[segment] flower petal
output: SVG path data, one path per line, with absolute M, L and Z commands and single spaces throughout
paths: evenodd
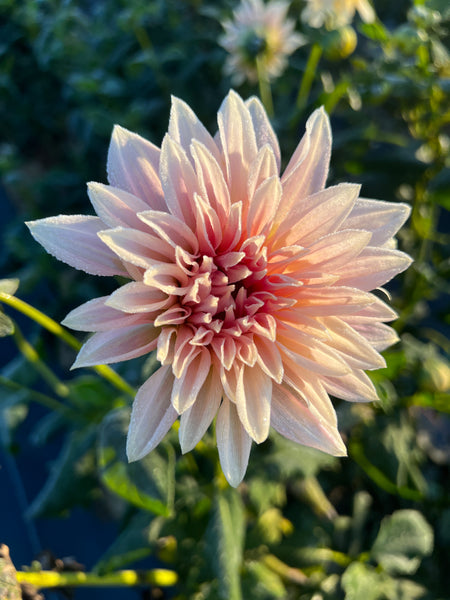
M 179 414 L 184 413 L 187 409 L 191 407 L 196 400 L 197 396 L 207 377 L 211 366 L 211 356 L 209 350 L 205 348 L 200 348 L 200 352 L 192 359 L 187 367 L 183 372 L 180 378 L 175 378 L 171 398 L 172 404 Z
M 119 227 L 99 232 L 99 236 L 106 246 L 107 246 L 122 259 L 134 265 L 145 269 L 155 264 L 159 264 L 161 261 L 165 263 L 174 258 L 174 250 L 169 244 L 159 238 L 151 234 L 129 228 Z
M 89 301 L 76 308 L 69 313 L 62 322 L 63 325 L 72 329 L 79 331 L 96 332 L 122 328 L 145 321 L 146 315 L 136 315 L 128 314 L 105 305 L 109 298 L 108 296 L 103 296 Z
M 99 217 L 78 215 L 61 215 L 56 217 L 50 217 L 26 223 L 32 235 L 45 249 L 51 255 L 75 268 L 94 275 L 111 276 L 119 275 L 127 277 L 128 273 L 121 262 L 98 237 L 97 233 L 106 227 Z
M 159 330 L 150 324 L 139 324 L 112 330 L 95 333 L 82 347 L 71 369 L 97 365 L 114 363 L 138 357 L 143 355 L 149 353 L 156 348 Z
M 203 436 L 211 423 L 219 408 L 223 393 L 223 389 L 219 378 L 212 368 L 197 396 L 195 403 L 181 415 L 180 421 L 179 438 L 182 452 L 185 453 L 193 449 Z
M 244 477 L 247 468 L 251 447 L 252 440 L 243 427 L 237 413 L 237 409 L 233 403 L 225 397 L 218 412 L 216 423 L 216 434 L 217 444 L 221 466 L 224 474 L 231 486 L 237 487 Z
M 331 130 L 328 116 L 322 106 L 310 116 L 306 124 L 306 132 L 293 155 L 282 177 L 283 189 L 283 199 L 280 205 L 280 216 L 285 217 L 293 205 L 301 198 L 305 198 L 320 191 L 324 188 L 328 174 L 332 141 Z
M 348 265 L 346 265 L 335 272 L 340 276 L 339 285 L 356 287 L 362 290 L 369 291 L 378 288 L 391 280 L 394 276 L 408 268 L 413 260 L 406 254 L 400 251 L 383 248 L 368 247 L 355 259 Z
M 227 159 L 228 179 L 232 202 L 242 201 L 246 199 L 249 166 L 257 154 L 257 150 L 255 132 L 249 111 L 240 97 L 236 92 L 230 91 L 219 110 L 218 121 L 220 139 L 224 153 Z
M 158 210 L 167 210 L 159 177 L 159 165 L 160 149 L 140 136 L 116 125 L 114 128 L 108 154 L 107 166 L 108 178 L 111 185 L 133 194 L 145 202 L 150 208 Z
M 236 397 L 235 401 L 239 417 L 243 426 L 252 439 L 258 443 L 263 442 L 268 436 L 270 425 L 270 409 L 272 390 L 272 380 L 257 364 L 253 367 L 244 367 L 240 372 L 236 390 Z
M 275 430 L 285 437 L 295 442 L 321 450 L 335 456 L 346 456 L 347 452 L 337 428 L 321 418 L 313 405 L 306 406 L 291 393 L 280 385 L 275 385 L 272 397 L 272 410 L 271 423 Z
M 131 282 L 120 287 L 108 297 L 105 303 L 107 307 L 128 313 L 151 313 L 155 311 L 160 311 L 167 308 L 174 301 L 164 293 L 157 289 L 151 287 L 140 282 Z
M 127 440 L 127 456 L 130 463 L 142 458 L 154 449 L 168 432 L 178 416 L 170 402 L 170 396 L 173 378 L 170 367 L 160 367 L 141 387 L 138 391 L 133 406 Z
M 136 196 L 118 188 L 93 182 L 88 183 L 88 184 L 88 194 L 92 204 L 97 214 L 106 225 L 113 228 L 119 226 L 130 227 L 134 229 L 145 229 L 145 227 L 135 214 L 148 209 L 148 205 L 142 200 Z
M 345 229 L 360 229 L 372 231 L 371 246 L 380 246 L 389 241 L 406 221 L 412 209 L 406 204 L 358 198 L 351 212 L 345 222 Z
M 271 125 L 266 112 L 262 103 L 257 97 L 254 96 L 244 102 L 250 113 L 256 137 L 256 141 L 258 150 L 262 148 L 267 144 L 272 150 L 275 157 L 278 170 L 280 169 L 281 159 L 278 139 Z

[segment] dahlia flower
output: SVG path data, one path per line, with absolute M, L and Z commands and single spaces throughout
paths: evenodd
M 330 30 L 339 28 L 348 25 L 353 21 L 356 10 L 363 22 L 370 23 L 377 19 L 373 8 L 367 0 L 307 0 L 307 5 L 303 11 L 301 16 L 302 20 L 314 28 L 318 28 L 324 25 Z
M 108 156 L 108 185 L 90 183 L 87 190 L 97 216 L 58 216 L 27 223 L 34 237 L 53 256 L 92 275 L 122 276 L 130 280 L 108 296 L 93 299 L 70 312 L 63 323 L 76 330 L 94 332 L 82 348 L 73 367 L 113 363 L 156 352 L 160 366 L 141 386 L 134 401 L 127 442 L 128 459 L 135 462 L 156 447 L 180 415 L 179 439 L 183 453 L 193 449 L 216 417 L 216 437 L 221 467 L 231 485 L 237 486 L 245 474 L 252 442 L 261 443 L 268 437 L 270 426 L 290 440 L 339 456 L 346 454 L 329 394 L 351 402 L 377 400 L 376 392 L 365 371 L 386 366 L 379 352 L 397 340 L 395 332 L 384 323 L 395 318 L 395 312 L 372 292 L 409 266 L 411 258 L 396 249 L 393 236 L 409 215 L 408 205 L 359 198 L 359 185 L 345 183 L 325 188 L 332 142 L 328 117 L 323 109 L 316 110 L 307 121 L 305 133 L 281 177 L 278 141 L 259 99 L 244 100 L 232 90 L 218 111 L 218 133 L 212 137 L 185 103 L 174 97 L 168 131 L 160 148 L 117 125 L 114 129 Z
M 238 85 L 247 80 L 255 83 L 258 79 L 258 63 L 264 77 L 269 80 L 275 79 L 281 75 L 287 66 L 287 57 L 305 42 L 303 36 L 294 31 L 295 24 L 293 20 L 285 18 L 290 4 L 283 0 L 272 0 L 266 4 L 261 0 L 243 0 L 233 14 L 233 20 L 228 20 L 222 23 L 225 33 L 218 42 L 230 53 L 225 62 L 225 73 L 231 76 L 232 82 Z

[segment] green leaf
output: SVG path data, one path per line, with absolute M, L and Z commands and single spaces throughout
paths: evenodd
M 165 521 L 162 517 L 154 517 L 147 512 L 140 512 L 135 515 L 127 526 L 114 541 L 95 566 L 94 570 L 100 574 L 120 569 L 131 563 L 145 558 L 153 552 L 162 527 Z
M 74 505 L 78 504 L 87 505 L 92 499 L 92 495 L 97 486 L 97 480 L 95 470 L 95 458 L 94 445 L 97 428 L 93 425 L 85 429 L 73 432 L 69 435 L 59 456 L 52 465 L 50 474 L 44 486 L 29 508 L 30 514 L 34 517 L 40 517 L 61 516 Z
M 239 494 L 234 488 L 229 487 L 224 490 L 220 490 L 216 496 L 211 519 L 206 536 L 206 552 L 219 581 L 219 597 L 224 600 L 242 600 L 240 574 L 242 563 L 245 527 L 243 502 Z
M 16 292 L 18 288 L 20 283 L 19 279 L 13 278 L 15 279 L 1 279 L 0 282 L 0 292 L 13 296 Z
M 5 337 L 13 334 L 14 332 L 14 324 L 12 320 L 6 315 L 2 312 L 0 312 L 0 337 Z
M 162 455 L 161 446 L 154 450 L 140 461 L 129 463 L 126 456 L 126 439 L 130 416 L 130 411 L 126 407 L 110 412 L 102 421 L 99 438 L 98 449 L 98 460 L 101 478 L 108 488 L 135 506 L 142 509 L 164 516 L 170 516 L 170 507 L 171 481 L 174 477 L 174 467 L 170 465 L 170 461 Z
M 385 600 L 386 596 L 385 591 L 386 575 L 381 573 L 377 573 L 373 567 L 360 563 L 355 562 L 348 567 L 343 574 L 341 580 L 341 584 L 345 592 L 345 600 Z
M 253 600 L 278 600 L 286 597 L 286 588 L 281 577 L 271 569 L 261 562 L 257 561 L 251 561 L 246 564 L 246 571 L 242 583 L 245 598 L 250 598 Z
M 433 530 L 421 513 L 415 510 L 406 509 L 397 511 L 390 516 L 386 517 L 382 520 L 378 534 L 371 551 L 371 555 L 388 573 L 411 574 L 417 570 L 423 557 L 431 554 L 433 547 Z

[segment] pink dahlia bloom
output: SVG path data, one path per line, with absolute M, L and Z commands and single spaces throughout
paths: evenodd
M 376 391 L 364 371 L 386 366 L 379 352 L 397 340 L 396 334 L 384 323 L 397 317 L 391 308 L 371 292 L 408 267 L 411 258 L 396 249 L 393 237 L 410 212 L 407 205 L 358 198 L 360 186 L 346 183 L 325 188 L 331 150 L 330 123 L 323 109 L 316 110 L 307 121 L 305 134 L 281 177 L 279 144 L 260 101 L 254 97 L 245 102 L 234 92 L 229 92 L 218 113 L 218 133 L 212 137 L 185 103 L 174 98 L 168 131 L 160 148 L 119 126 L 114 129 L 108 157 L 108 185 L 89 183 L 89 196 L 97 216 L 58 216 L 27 223 L 33 235 L 52 255 L 74 267 L 96 275 L 119 275 L 131 280 L 109 296 L 94 299 L 71 311 L 63 323 L 73 329 L 94 332 L 81 350 L 73 367 L 119 362 L 156 351 L 160 366 L 140 388 L 134 401 L 127 445 L 129 461 L 138 460 L 154 449 L 180 415 L 179 439 L 183 453 L 193 449 L 216 416 L 217 445 L 223 472 L 232 486 L 238 485 L 246 472 L 252 440 L 260 444 L 267 438 L 270 426 L 291 440 L 337 456 L 346 454 L 329 394 L 350 401 L 376 401 Z

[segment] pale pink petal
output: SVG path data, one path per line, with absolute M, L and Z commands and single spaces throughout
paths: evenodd
M 352 229 L 364 229 L 372 232 L 371 246 L 383 246 L 397 232 L 407 219 L 411 211 L 411 207 L 405 204 L 358 198 L 355 203 L 354 207 L 345 222 L 345 228 Z
M 231 202 L 228 187 L 225 181 L 222 169 L 217 161 L 204 145 L 194 140 L 191 147 L 191 153 L 194 159 L 195 167 L 200 193 L 215 211 L 222 223 L 228 218 Z
M 174 301 L 165 294 L 157 289 L 151 287 L 140 282 L 131 282 L 124 285 L 119 288 L 109 296 L 105 303 L 109 307 L 128 313 L 151 313 L 165 309 Z
M 280 224 L 274 235 L 274 239 L 278 247 L 298 244 L 302 246 L 307 246 L 323 236 L 336 231 L 352 209 L 359 193 L 360 186 L 353 184 L 340 184 L 328 188 L 308 197 L 300 197 L 301 201 L 296 202 L 288 212 L 282 217 L 282 212 L 278 211 L 277 220 Z
M 109 300 L 109 296 L 103 296 L 89 301 L 76 308 L 69 313 L 62 322 L 63 325 L 72 329 L 79 331 L 93 332 L 104 331 L 125 327 L 139 323 L 145 322 L 146 315 L 130 315 L 110 307 L 105 304 Z
M 389 306 L 379 298 L 371 294 L 373 302 L 365 306 L 357 312 L 350 315 L 345 315 L 343 318 L 350 324 L 358 324 L 371 323 L 375 321 L 381 321 L 386 322 L 391 321 L 397 318 L 397 313 Z
M 141 459 L 155 448 L 167 433 L 178 416 L 170 402 L 170 397 L 173 380 L 173 376 L 169 367 L 161 367 L 144 383 L 138 391 L 133 406 L 127 440 L 127 458 L 131 462 Z
M 380 352 L 391 346 L 399 341 L 399 337 L 393 328 L 381 323 L 372 323 L 360 324 L 352 323 L 351 318 L 345 320 L 352 326 L 352 328 L 358 333 L 376 350 Z
M 148 207 L 158 210 L 167 210 L 159 177 L 159 163 L 160 149 L 140 136 L 116 125 L 114 128 L 108 155 L 107 168 L 109 181 L 112 186 L 122 189 L 138 197 L 146 203 Z
M 179 219 L 192 229 L 194 223 L 192 211 L 194 203 L 194 193 L 199 192 L 196 174 L 182 146 L 175 141 L 167 134 L 163 140 L 161 151 L 160 166 L 160 177 L 164 193 L 165 200 L 171 214 Z
M 149 208 L 145 202 L 136 196 L 118 188 L 93 182 L 88 183 L 88 194 L 92 204 L 97 214 L 105 224 L 112 228 L 119 226 L 128 227 L 144 230 L 145 227 L 135 214 Z
M 275 158 L 278 171 L 279 171 L 281 162 L 280 151 L 278 139 L 271 125 L 266 112 L 261 102 L 257 97 L 254 96 L 244 102 L 250 113 L 256 137 L 256 141 L 258 150 L 267 145 L 272 149 Z
M 330 234 L 321 238 L 316 242 L 309 246 L 305 252 L 304 257 L 300 258 L 296 266 L 301 268 L 304 264 L 305 272 L 319 270 L 333 273 L 336 269 L 352 262 L 368 244 L 371 238 L 371 233 L 366 231 L 345 230 Z
M 322 383 L 322 378 L 308 371 L 298 367 L 294 371 L 291 367 L 287 367 L 284 376 L 282 388 L 287 389 L 296 396 L 308 407 L 313 405 L 321 417 L 330 425 L 337 427 L 337 415 L 329 396 Z
M 332 140 L 329 119 L 323 108 L 318 109 L 311 115 L 306 124 L 306 132 L 299 144 L 282 176 L 282 180 L 284 193 L 282 202 L 280 206 L 280 218 L 285 217 L 290 209 L 300 200 L 320 191 L 324 188 L 328 174 Z
M 99 235 L 103 243 L 122 259 L 134 265 L 145 269 L 161 261 L 165 262 L 174 257 L 174 250 L 170 245 L 160 238 L 145 232 L 123 227 L 119 227 L 100 232 Z
M 249 166 L 257 154 L 255 131 L 249 111 L 240 97 L 234 91 L 230 91 L 219 110 L 218 117 L 218 122 L 221 144 L 228 162 L 228 178 L 231 198 L 231 202 L 244 201 L 246 197 Z
M 345 286 L 353 286 L 366 291 L 376 289 L 388 282 L 396 275 L 405 270 L 411 265 L 412 259 L 405 253 L 395 250 L 368 247 L 350 264 L 339 269 L 335 272 L 340 276 L 339 284 Z
M 275 217 L 282 193 L 280 180 L 276 175 L 265 180 L 256 190 L 254 194 L 250 199 L 249 203 L 247 219 L 247 233 L 254 236 L 267 232 L 270 228 Z
M 293 366 L 296 365 L 302 368 L 322 376 L 339 376 L 350 372 L 350 368 L 338 353 L 324 343 L 314 339 L 309 342 L 305 336 L 302 342 L 299 331 L 296 338 L 291 335 L 291 332 L 283 331 L 277 336 L 279 348 L 283 359 L 283 363 Z
M 253 367 L 245 367 L 241 370 L 237 385 L 235 401 L 239 418 L 243 426 L 252 439 L 258 443 L 263 442 L 268 436 L 270 425 L 270 408 L 272 392 L 272 380 L 257 364 Z
M 278 171 L 275 156 L 272 149 L 269 145 L 264 145 L 258 152 L 256 157 L 250 166 L 248 181 L 248 197 L 250 200 L 253 196 L 255 191 L 265 180 L 278 175 Z
M 148 353 L 156 348 L 159 330 L 150 324 L 140 324 L 112 330 L 94 333 L 82 347 L 71 369 L 97 365 L 114 363 L 138 357 Z
M 219 378 L 212 368 L 197 396 L 195 403 L 181 415 L 180 421 L 179 438 L 182 452 L 185 453 L 193 449 L 201 439 L 210 425 L 219 408 L 223 393 L 223 389 Z
M 333 349 L 338 351 L 340 355 L 344 357 L 347 364 L 356 369 L 367 369 L 386 368 L 386 363 L 384 359 L 371 345 L 366 339 L 351 327 L 339 318 L 333 317 L 327 317 L 322 320 L 330 335 L 329 344 Z
M 225 397 L 218 412 L 216 423 L 216 434 L 217 444 L 221 466 L 224 474 L 231 486 L 237 487 L 244 477 L 247 468 L 251 447 L 252 440 L 243 427 L 240 421 L 235 405 Z
M 180 144 L 186 153 L 190 152 L 191 143 L 195 140 L 204 146 L 216 161 L 220 162 L 221 158 L 218 148 L 213 138 L 204 126 L 199 120 L 192 109 L 183 101 L 176 97 L 172 96 L 172 103 L 169 122 L 168 132 L 171 138 Z
M 211 366 L 211 356 L 209 351 L 201 347 L 199 352 L 194 358 L 190 360 L 189 364 L 182 374 L 180 378 L 175 378 L 172 393 L 171 400 L 172 404 L 179 414 L 183 413 L 193 405 L 197 398 L 197 396 L 207 377 Z
M 99 217 L 78 215 L 71 216 L 61 215 L 56 217 L 50 217 L 26 223 L 32 235 L 45 249 L 51 255 L 75 268 L 94 275 L 111 276 L 118 275 L 127 276 L 127 272 L 122 263 L 107 247 L 98 237 L 97 233 L 106 227 Z
M 378 401 L 379 399 L 374 386 L 369 378 L 363 370 L 353 370 L 352 372 L 340 377 L 323 377 L 323 383 L 327 391 L 334 396 L 352 402 L 365 402 Z
M 271 426 L 283 436 L 297 443 L 315 448 L 336 456 L 347 456 L 346 448 L 336 427 L 325 421 L 318 413 L 312 404 L 308 408 L 292 394 L 280 385 L 275 385 L 273 390 L 272 401 Z
M 358 313 L 363 309 L 374 302 L 374 296 L 358 289 L 344 286 L 333 286 L 320 288 L 304 286 L 298 296 L 296 308 L 307 316 L 345 315 Z
M 283 376 L 283 362 L 279 351 L 275 343 L 262 336 L 254 335 L 254 345 L 256 349 L 256 360 L 263 371 L 276 382 L 281 383 Z
M 180 246 L 185 250 L 192 254 L 198 253 L 198 242 L 194 233 L 183 221 L 172 215 L 167 213 L 156 211 L 146 211 L 142 213 L 139 213 L 138 217 L 152 229 L 165 242 L 173 247 Z

